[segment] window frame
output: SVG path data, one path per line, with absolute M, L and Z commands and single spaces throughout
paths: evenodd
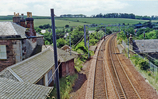
M 6 45 L 0 45 L 0 60 L 7 60 L 7 50 Z M 3 55 L 2 56 L 2 54 L 3 54 Z

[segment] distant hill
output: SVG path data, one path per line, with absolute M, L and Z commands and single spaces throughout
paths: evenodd
M 6 16 L 0 16 L 0 20 L 12 20 L 13 15 L 8 15 Z M 31 16 L 35 19 L 51 19 L 51 17 L 47 16 Z M 25 19 L 27 16 L 24 16 Z

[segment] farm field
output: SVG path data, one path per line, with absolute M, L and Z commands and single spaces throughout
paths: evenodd
M 85 23 L 80 22 L 76 22 L 64 20 L 60 20 L 56 19 L 55 22 L 56 27 L 61 28 L 65 27 L 65 25 L 70 25 L 68 26 L 73 27 L 74 26 L 75 27 L 79 25 L 84 25 Z M 41 25 L 47 24 L 51 24 L 51 19 L 34 19 L 34 27 L 37 27 Z M 0 22 L 5 21 L 13 21 L 11 20 L 0 20 Z
M 57 18 L 63 20 L 77 21 L 82 22 L 86 24 L 86 23 L 89 24 L 94 24 L 92 23 L 98 24 L 102 24 L 100 23 L 107 24 L 114 24 L 123 23 L 128 24 L 129 22 L 130 25 L 135 24 L 140 22 L 143 23 L 148 21 L 150 20 L 142 20 L 134 19 L 120 18 Z M 158 20 L 153 20 L 150 22 L 158 22 Z
M 143 20 L 133 19 L 117 18 L 56 18 L 55 21 L 56 27 L 61 28 L 62 28 L 66 25 L 70 25 L 68 26 L 72 27 L 74 26 L 75 27 L 79 25 L 91 24 L 95 23 L 93 24 L 102 24 L 100 23 L 107 24 L 114 24 L 123 23 L 127 24 L 129 23 L 130 25 L 135 24 L 140 22 L 143 23 L 148 21 L 150 20 Z M 47 24 L 51 24 L 51 19 L 34 19 L 34 23 L 35 27 L 37 27 L 41 25 Z M 158 20 L 153 20 L 150 22 L 158 22 Z M 11 20 L 0 20 L 1 21 L 13 21 Z

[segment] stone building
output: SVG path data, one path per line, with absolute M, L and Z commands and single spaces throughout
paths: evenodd
M 36 84 L 47 86 L 51 86 L 54 84 L 55 76 L 55 69 L 54 64 L 55 66 L 54 59 L 54 51 L 52 47 L 53 46 L 43 46 L 43 51 L 37 54 L 22 61 L 13 65 L 8 67 L 2 71 L 0 73 L 0 77 L 5 78 L 11 79 L 15 81 Z M 64 77 L 68 75 L 71 75 L 75 73 L 74 62 L 74 57 L 72 56 L 70 56 L 70 54 L 60 49 L 57 49 L 58 55 L 59 74 L 60 77 Z
M 50 49 L 52 48 L 47 48 L 47 49 L 35 55 L 20 62 L 8 67 L 2 71 L 0 73 L 0 77 L 5 78 L 11 79 L 15 81 L 22 82 L 30 83 L 33 84 L 37 84 L 47 86 L 51 85 L 52 82 L 53 84 L 54 76 L 52 76 L 54 72 L 54 54 L 52 50 Z
M 7 67 L 17 63 L 23 60 L 40 52 L 41 52 L 41 49 L 44 42 L 43 40 L 43 36 L 36 33 L 34 29 L 34 22 L 33 24 L 34 19 L 32 17 L 32 13 L 28 12 L 27 14 L 28 14 L 26 19 L 23 18 L 23 14 L 20 18 L 19 14 L 15 14 L 14 12 L 13 22 L 0 22 L 0 71 L 4 70 Z
M 71 75 L 75 73 L 75 68 L 74 67 L 75 63 L 74 65 L 74 59 L 77 57 L 74 55 L 70 55 L 70 53 L 58 48 L 57 49 L 58 61 L 58 65 L 60 65 L 59 68 L 59 75 L 60 79 L 62 77 L 68 76 L 66 75 Z M 42 50 L 44 50 L 48 48 L 49 47 L 53 50 L 54 50 L 53 46 L 49 45 L 44 45 L 42 48 Z M 54 54 L 54 51 L 53 52 Z

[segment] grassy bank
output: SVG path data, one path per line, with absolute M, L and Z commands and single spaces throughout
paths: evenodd
M 69 97 L 69 94 L 72 90 L 73 84 L 74 86 L 75 81 L 77 78 L 78 77 L 77 74 L 75 74 L 73 75 L 61 78 L 60 81 L 60 95 L 61 99 L 69 99 L 70 95 Z M 57 99 L 56 86 L 54 86 L 54 88 L 50 95 L 50 97 L 46 99 L 55 99 L 53 98 Z

